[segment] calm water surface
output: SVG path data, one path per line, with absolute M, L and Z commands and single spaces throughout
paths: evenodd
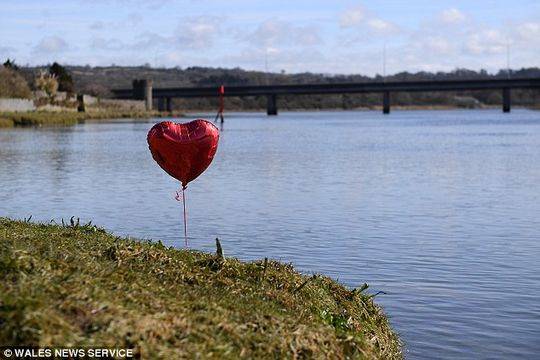
M 540 348 L 540 112 L 518 110 L 506 115 L 494 110 L 397 112 L 387 116 L 374 112 L 281 113 L 277 118 L 259 114 L 235 114 L 227 118 L 215 161 L 208 170 L 188 187 L 189 229 L 192 248 L 214 251 L 214 237 L 221 238 L 226 254 L 244 259 L 259 259 L 266 256 L 292 262 L 303 271 L 324 273 L 352 287 L 368 281 L 372 292 L 383 290 L 388 294 L 377 297 L 406 343 L 407 356 L 412 359 L 454 358 L 539 358 Z M 179 185 L 154 163 L 147 148 L 146 138 L 151 122 L 129 122 L 89 123 L 67 128 L 17 129 L 0 131 L 0 216 L 27 217 L 45 221 L 77 215 L 123 235 L 162 240 L 169 245 L 183 246 L 181 205 L 172 198 Z

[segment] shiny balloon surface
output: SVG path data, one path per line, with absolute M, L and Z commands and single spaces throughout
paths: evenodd
M 206 170 L 212 161 L 217 149 L 219 138 L 219 130 L 210 122 L 202 119 L 198 119 L 187 123 L 176 123 L 169 121 L 160 122 L 152 127 L 148 133 L 147 139 L 152 156 L 162 169 L 181 182 L 183 187 L 196 178 Z

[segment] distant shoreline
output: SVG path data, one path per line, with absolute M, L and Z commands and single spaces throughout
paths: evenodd
M 103 111 L 90 111 L 86 112 L 64 111 L 55 112 L 51 111 L 8 112 L 0 112 L 0 128 L 43 126 L 66 126 L 73 125 L 88 120 L 97 120 L 130 118 L 137 119 L 163 117 L 180 117 L 184 113 L 175 112 L 139 111 L 122 111 L 107 110 Z
M 391 109 L 393 111 L 398 110 L 402 111 L 403 110 L 481 110 L 500 109 L 501 105 L 489 105 L 478 107 L 471 107 L 473 108 L 447 105 L 407 105 L 401 106 L 397 105 L 393 105 Z M 358 111 L 382 111 L 382 106 L 374 106 L 372 107 L 361 107 L 348 109 L 338 108 L 304 108 L 286 109 L 280 108 L 279 112 L 303 112 L 334 111 L 338 112 L 341 111 L 345 112 Z M 224 115 L 228 112 L 240 113 L 261 112 L 266 113 L 266 108 L 242 109 L 225 109 Z M 184 111 L 185 114 L 202 113 L 210 113 L 215 112 L 215 109 L 190 109 Z M 513 106 L 514 109 L 540 110 L 540 106 L 536 107 L 518 106 Z
M 213 113 L 215 109 L 190 109 L 182 112 L 176 111 L 170 112 L 148 111 L 101 111 L 79 112 L 62 111 L 58 112 L 48 111 L 8 112 L 0 112 L 0 128 L 48 126 L 65 126 L 74 125 L 89 120 L 133 119 L 166 118 L 181 118 L 194 113 Z M 392 111 L 420 111 L 424 110 L 428 111 L 449 110 L 476 110 L 499 109 L 499 106 L 485 106 L 474 108 L 461 107 L 444 105 L 417 105 L 397 106 L 392 106 Z M 281 112 L 291 112 L 348 111 L 380 111 L 383 109 L 379 106 L 372 107 L 362 107 L 353 109 L 333 108 L 315 109 L 311 108 L 287 109 L 282 109 Z M 267 109 L 226 109 L 225 116 L 229 112 L 241 113 L 260 112 L 265 113 Z M 534 107 L 517 106 L 513 109 L 525 109 L 535 111 L 540 111 L 540 106 Z

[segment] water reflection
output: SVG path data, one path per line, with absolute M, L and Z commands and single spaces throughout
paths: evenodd
M 496 111 L 470 111 L 396 112 L 386 117 L 374 112 L 348 112 L 290 113 L 272 117 L 260 114 L 234 114 L 228 116 L 215 161 L 204 175 L 189 185 L 188 192 L 189 233 L 194 247 L 214 251 L 214 237 L 219 236 L 227 254 L 246 259 L 269 257 L 291 261 L 306 272 L 322 272 L 355 287 L 367 280 L 374 292 L 382 290 L 389 294 L 378 297 L 406 342 L 411 358 L 532 358 L 540 352 L 540 305 L 540 275 L 536 269 L 540 256 L 540 188 L 540 118 L 537 112 L 518 110 L 506 116 Z M 119 234 L 163 240 L 167 245 L 183 245 L 182 208 L 173 198 L 178 184 L 155 165 L 146 146 L 146 134 L 153 122 L 122 122 L 90 123 L 68 128 L 2 130 L 0 136 L 0 215 L 15 217 L 29 216 L 46 221 L 75 215 L 113 230 Z

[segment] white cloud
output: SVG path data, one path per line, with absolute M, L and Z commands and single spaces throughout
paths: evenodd
M 372 34 L 379 34 L 377 35 L 393 33 L 398 30 L 398 26 L 391 22 L 376 16 L 359 5 L 358 7 L 350 8 L 342 13 L 340 19 L 340 24 L 341 28 L 354 28 L 354 30 L 357 34 L 359 29 Z M 353 36 L 352 41 L 358 41 L 358 36 Z M 345 41 L 347 44 L 349 41 Z
M 124 48 L 124 44 L 118 39 L 112 38 L 114 39 L 107 39 L 100 37 L 93 37 L 90 44 L 91 48 L 98 50 L 102 50 L 113 51 L 120 50 Z
M 173 36 L 176 45 L 189 48 L 196 49 L 211 47 L 215 38 L 219 31 L 219 26 L 220 20 L 215 17 L 201 16 L 202 17 L 190 18 L 182 21 L 178 26 Z
M 105 25 L 103 21 L 96 21 L 91 24 L 90 23 L 89 29 L 92 30 L 102 30 L 105 26 Z
M 7 53 L 16 51 L 17 50 L 13 47 L 9 46 L 0 46 L 0 53 Z
M 448 55 L 452 53 L 454 49 L 454 47 L 451 42 L 447 39 L 443 37 L 437 36 L 427 36 L 422 46 L 431 52 L 438 55 Z
M 343 27 L 350 27 L 355 26 L 359 24 L 364 20 L 365 16 L 365 11 L 363 7 L 360 6 L 348 9 L 341 15 L 340 24 Z
M 464 14 L 459 10 L 455 8 L 451 8 L 444 10 L 440 15 L 440 19 L 443 23 L 450 24 L 455 24 L 463 22 L 466 18 L 465 14 Z
M 324 55 L 318 49 L 312 48 L 307 48 L 301 49 L 293 47 L 284 49 L 270 48 L 267 49 L 248 47 L 237 53 L 226 56 L 221 59 L 224 64 L 231 67 L 238 66 L 249 69 L 259 69 L 263 70 L 265 65 L 265 57 L 267 61 L 269 72 L 277 72 L 283 70 L 290 72 L 302 72 L 308 69 L 311 71 L 320 71 L 324 69 L 327 72 L 337 70 L 336 64 L 344 65 L 342 59 L 339 59 L 334 63 L 332 58 Z
M 520 40 L 538 42 L 540 39 L 540 22 L 526 22 L 520 24 L 516 26 L 516 34 L 519 39 Z
M 391 33 L 397 31 L 397 27 L 396 25 L 384 20 L 377 18 L 376 18 L 369 20 L 367 23 L 368 27 L 373 31 L 380 34 L 386 34 Z
M 36 18 L 14 15 L 14 29 L 4 35 L 5 40 L 0 47 L 0 55 L 14 57 L 21 63 L 28 62 L 36 64 L 58 59 L 76 64 L 127 64 L 158 63 L 169 66 L 212 66 L 241 67 L 264 70 L 266 57 L 271 71 L 313 71 L 339 73 L 382 73 L 383 43 L 387 44 L 387 73 L 422 70 L 445 70 L 463 67 L 493 71 L 505 66 L 507 43 L 511 44 L 511 63 L 513 67 L 539 66 L 540 22 L 530 14 L 520 17 L 509 10 L 508 15 L 498 12 L 488 19 L 474 8 L 466 12 L 451 3 L 430 14 L 410 15 L 411 9 L 402 5 L 386 7 L 357 0 L 347 11 L 312 8 L 300 10 L 295 6 L 263 10 L 258 6 L 238 7 L 234 1 L 227 6 L 194 5 L 188 9 L 170 2 L 166 10 L 179 16 L 170 17 L 151 12 L 141 0 L 114 0 L 118 2 L 129 2 L 131 7 L 121 10 L 113 6 L 107 16 L 96 16 L 97 11 L 108 11 L 109 5 L 105 0 L 98 0 L 102 5 L 88 5 L 92 11 L 80 11 L 75 18 L 51 11 L 49 15 Z M 25 38 L 15 41 L 9 40 L 18 34 Z M 148 0 L 159 5 L 163 0 Z M 41 29 L 37 27 L 41 22 L 46 28 Z M 160 21 L 153 21 L 158 14 Z M 397 13 L 398 7 L 403 14 Z
M 145 32 L 137 35 L 137 41 L 127 46 L 127 48 L 137 51 L 143 50 L 154 49 L 160 47 L 174 47 L 174 38 L 171 36 L 165 36 L 152 32 Z
M 493 29 L 485 29 L 469 34 L 464 46 L 465 52 L 472 55 L 479 55 L 500 54 L 506 52 L 509 39 L 503 35 L 501 31 Z
M 65 40 L 57 36 L 49 36 L 43 38 L 36 46 L 33 50 L 37 52 L 48 53 L 59 53 L 67 50 L 69 47 Z
M 127 22 L 131 23 L 133 25 L 138 25 L 142 23 L 144 19 L 142 15 L 138 13 L 134 12 L 132 13 L 130 13 L 126 18 Z
M 126 47 L 132 50 L 150 49 L 163 48 L 169 50 L 173 49 L 192 50 L 208 49 L 212 47 L 215 39 L 220 31 L 217 18 L 211 17 L 196 17 L 182 19 L 177 26 L 173 33 L 164 35 L 153 32 L 145 32 L 137 35 L 138 40 Z
M 246 36 L 240 35 L 247 40 L 247 41 L 256 46 L 270 47 L 287 46 L 291 45 L 298 46 L 311 46 L 321 44 L 322 41 L 319 35 L 319 28 L 313 25 L 299 26 L 294 25 L 288 22 L 276 20 L 268 20 L 259 24 L 255 30 Z

